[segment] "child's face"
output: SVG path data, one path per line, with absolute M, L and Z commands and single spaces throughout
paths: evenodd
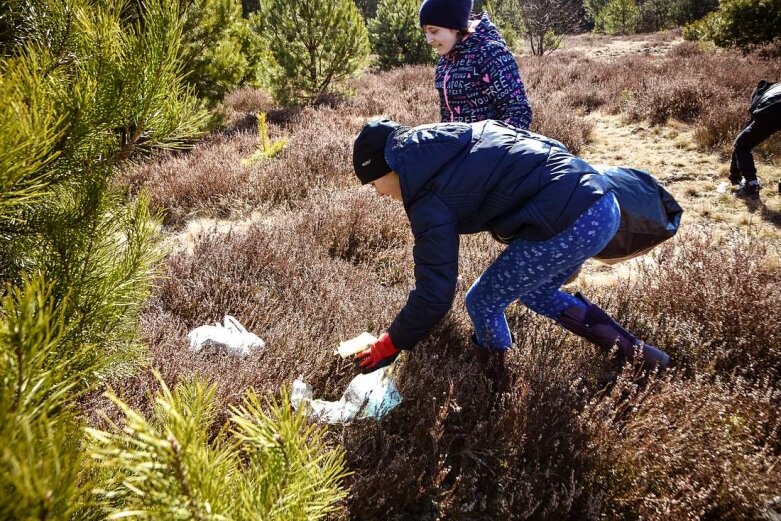
M 429 25 L 424 25 L 423 30 L 427 43 L 434 48 L 438 55 L 442 56 L 448 53 L 453 47 L 457 41 L 458 31 L 452 29 Z
M 398 175 L 394 172 L 391 172 L 371 183 L 378 195 L 383 196 L 388 196 L 397 201 L 402 201 L 400 183 Z

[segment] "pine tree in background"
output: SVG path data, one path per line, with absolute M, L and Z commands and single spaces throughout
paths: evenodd
M 676 0 L 673 5 L 671 12 L 675 25 L 680 26 L 699 19 L 718 8 L 719 4 L 719 0 Z
M 272 53 L 281 70 L 275 84 L 275 94 L 278 100 L 287 104 L 311 101 L 331 91 L 335 85 L 357 72 L 369 54 L 368 31 L 353 0 L 270 0 L 262 12 L 266 19 L 264 29 L 268 36 Z
M 250 22 L 242 16 L 242 5 L 235 0 L 194 0 L 179 3 L 180 15 L 184 22 L 181 60 L 183 69 L 188 73 L 186 81 L 194 86 L 196 95 L 213 105 L 221 100 L 229 91 L 246 84 L 256 86 L 265 79 L 258 76 L 268 69 L 267 62 L 271 57 L 264 41 L 257 33 L 251 30 Z
M 595 19 L 595 31 L 613 35 L 621 34 L 622 35 L 633 34 L 636 30 L 638 22 L 640 18 L 640 10 L 634 0 L 610 0 L 605 6 L 597 15 Z
M 520 44 L 522 38 L 521 34 L 524 26 L 519 6 L 516 0 L 492 0 L 485 2 L 484 7 L 493 23 L 497 26 L 508 47 L 511 51 L 517 48 Z
M 368 26 L 372 49 L 377 55 L 380 68 L 385 70 L 407 64 L 425 64 L 434 62 L 434 54 L 432 49 L 426 42 L 420 30 L 418 14 L 419 6 L 418 0 L 381 0 L 377 9 L 377 16 L 369 21 Z
M 375 17 L 376 15 L 378 4 L 378 0 L 355 0 L 355 3 L 364 19 L 368 21 L 370 19 Z
M 722 0 L 717 10 L 709 13 L 701 19 L 684 26 L 683 37 L 689 40 L 710 40 L 720 47 L 736 47 L 746 50 L 754 46 L 772 42 L 781 38 L 781 0 Z
M 583 0 L 583 6 L 586 20 L 594 25 L 597 15 L 607 4 L 608 0 Z
M 130 516 L 154 519 L 260 519 L 272 521 L 316 520 L 335 510 L 335 504 L 346 496 L 339 484 L 344 477 L 344 454 L 340 449 L 328 450 L 323 440 L 324 429 L 308 425 L 305 415 L 293 412 L 286 398 L 281 402 L 262 405 L 255 393 L 248 392 L 241 407 L 234 409 L 229 428 L 223 428 L 214 439 L 209 433 L 218 409 L 214 402 L 215 389 L 196 382 L 181 385 L 172 392 L 160 381 L 162 390 L 156 398 L 156 414 L 153 420 L 147 421 L 114 396 L 110 396 L 124 414 L 124 426 L 114 425 L 110 432 L 89 429 L 94 440 L 91 450 L 99 466 L 99 475 L 105 475 L 97 500 L 112 518 Z
M 719 9 L 716 14 L 720 22 L 714 36 L 714 42 L 721 47 L 736 47 L 747 49 L 755 45 L 768 43 L 781 38 L 781 0 L 721 0 Z

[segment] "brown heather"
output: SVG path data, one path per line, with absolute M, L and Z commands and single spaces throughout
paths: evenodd
M 459 289 L 452 311 L 412 355 L 403 355 L 397 377 L 404 403 L 380 422 L 364 421 L 329 428 L 330 442 L 346 448 L 350 495 L 337 519 L 386 520 L 607 519 L 763 519 L 763 503 L 781 494 L 781 438 L 779 412 L 781 365 L 781 265 L 773 245 L 753 237 L 715 235 L 706 228 L 688 230 L 658 249 L 621 284 L 584 286 L 589 297 L 650 343 L 662 346 L 672 354 L 676 367 L 662 377 L 636 381 L 628 368 L 612 383 L 614 363 L 595 348 L 516 304 L 506 314 L 518 341 L 509 355 L 505 393 L 498 393 L 470 347 L 470 323 L 462 301 L 468 287 L 502 249 L 485 234 L 462 238 Z M 232 230 L 203 228 L 189 248 L 174 246 L 143 319 L 143 336 L 150 349 L 150 363 L 169 384 L 198 374 L 216 383 L 224 412 L 248 388 L 277 395 L 301 374 L 319 397 L 337 400 L 354 373 L 350 364 L 331 354 L 337 342 L 366 330 L 380 334 L 395 316 L 413 283 L 411 249 L 413 242 L 402 207 L 357 186 L 351 171 L 350 142 L 368 117 L 381 114 L 411 125 L 439 119 L 430 67 L 409 67 L 351 81 L 352 97 L 331 99 L 326 105 L 295 110 L 274 110 L 263 94 L 245 90 L 230 95 L 224 108 L 233 124 L 203 141 L 192 152 L 166 156 L 128 168 L 119 181 L 134 191 L 145 188 L 164 212 L 171 244 L 182 245 L 184 227 L 200 216 L 232 220 Z M 577 149 L 588 141 L 592 123 L 588 113 L 599 110 L 657 122 L 670 118 L 689 120 L 709 148 L 731 140 L 739 121 L 716 116 L 744 112 L 753 76 L 779 77 L 778 63 L 751 56 L 680 49 L 671 56 L 637 56 L 606 62 L 565 51 L 545 58 L 521 58 L 521 68 L 536 112 L 534 128 Z M 220 320 L 230 313 L 267 342 L 267 348 L 245 359 L 188 351 L 186 333 L 196 326 Z M 239 162 L 255 148 L 254 111 L 268 110 L 272 139 L 286 137 L 291 144 L 276 158 L 245 168 Z M 119 394 L 144 411 L 151 409 L 148 394 L 155 386 L 149 369 L 134 378 L 113 383 Z M 99 409 L 111 410 L 104 400 L 93 396 L 84 403 L 92 418 Z
M 629 121 L 646 120 L 658 126 L 674 119 L 693 124 L 696 129 L 696 141 L 704 148 L 716 148 L 726 152 L 748 116 L 749 96 L 759 78 L 781 79 L 781 63 L 773 53 L 774 46 L 768 45 L 745 57 L 734 51 L 707 52 L 704 48 L 689 42 L 677 45 L 665 56 L 631 54 L 609 61 L 585 57 L 575 52 L 564 52 L 543 58 L 525 57 L 520 60 L 521 69 L 532 100 L 558 98 L 561 111 L 551 113 L 552 118 L 572 118 L 570 107 L 587 112 L 599 109 L 615 114 L 624 114 Z M 559 128 L 556 124 L 545 122 L 543 128 Z M 566 143 L 570 135 L 564 134 L 560 138 Z M 769 149 L 779 151 L 777 141 Z

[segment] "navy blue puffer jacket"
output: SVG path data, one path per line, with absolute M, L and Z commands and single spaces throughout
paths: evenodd
M 564 230 L 606 192 L 604 181 L 590 165 L 570 153 L 557 141 L 495 121 L 475 123 L 448 123 L 399 128 L 387 139 L 385 158 L 391 169 L 399 175 L 403 201 L 415 239 L 413 251 L 416 284 L 406 304 L 388 330 L 397 349 L 412 349 L 450 309 L 455 293 L 458 270 L 459 235 L 487 231 L 506 242 L 516 239 L 545 240 Z

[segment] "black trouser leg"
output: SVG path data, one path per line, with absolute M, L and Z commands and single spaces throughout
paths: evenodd
M 730 169 L 730 173 L 728 178 L 732 185 L 736 185 L 740 183 L 743 177 L 739 168 L 738 163 L 737 153 L 733 146 L 733 151 L 731 155 Z M 748 127 L 753 123 L 753 119 L 749 119 L 743 126 L 741 133 Z
M 763 142 L 775 132 L 781 129 L 781 121 L 773 117 L 771 122 L 763 119 L 757 120 L 751 120 L 749 123 L 738 136 L 734 143 L 730 179 L 732 179 L 736 169 L 744 178 L 748 182 L 757 180 L 756 169 L 753 156 L 751 150 Z

